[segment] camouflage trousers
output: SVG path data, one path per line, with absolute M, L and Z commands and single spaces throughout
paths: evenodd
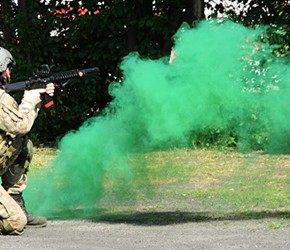
M 2 186 L 0 186 L 0 234 L 22 234 L 23 229 L 27 222 L 26 216 L 20 207 L 9 194 L 21 194 L 27 185 L 27 174 L 28 168 L 32 158 L 33 150 L 33 146 L 31 141 L 26 137 L 22 137 L 16 139 L 14 144 L 15 150 L 11 156 L 4 165 L 0 165 L 0 171 L 2 182 Z
M 21 208 L 14 200 L 6 191 L 0 184 L 0 234 L 21 235 L 25 226 L 27 222 L 27 220 L 26 216 L 24 212 Z

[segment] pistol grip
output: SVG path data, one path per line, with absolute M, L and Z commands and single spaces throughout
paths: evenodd
M 41 94 L 42 101 L 45 108 L 49 108 L 54 105 L 54 103 L 53 98 L 46 93 L 42 93 L 44 94 Z

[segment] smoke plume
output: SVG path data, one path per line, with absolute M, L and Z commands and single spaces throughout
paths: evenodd
M 137 53 L 131 53 L 122 60 L 121 67 L 124 77 L 122 83 L 111 83 L 110 90 L 113 100 L 101 115 L 87 121 L 76 131 L 68 133 L 59 144 L 60 151 L 47 169 L 31 178 L 30 189 L 27 194 L 28 202 L 33 210 L 49 217 L 57 216 L 61 218 L 88 217 L 96 213 L 97 204 L 104 194 L 106 177 L 109 173 L 114 181 L 122 181 L 125 185 L 134 175 L 131 170 L 130 155 L 146 152 L 151 150 L 193 146 L 195 135 L 211 130 L 230 131 L 237 139 L 237 148 L 241 150 L 255 150 L 258 146 L 269 152 L 290 152 L 290 110 L 289 99 L 290 93 L 289 68 L 283 60 L 273 56 L 270 47 L 263 42 L 266 38 L 266 27 L 247 28 L 239 24 L 228 21 L 221 23 L 214 21 L 202 21 L 195 28 L 190 28 L 184 23 L 174 36 L 176 58 L 170 65 L 168 57 L 153 60 L 141 58 Z

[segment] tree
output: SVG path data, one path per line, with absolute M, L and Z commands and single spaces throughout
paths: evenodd
M 290 5 L 288 0 L 279 1 L 265 0 L 261 1 L 257 0 L 223 0 L 218 4 L 214 1 L 208 0 L 206 2 L 206 6 L 211 12 L 211 16 L 215 17 L 220 16 L 226 17 L 238 22 L 242 23 L 247 26 L 251 26 L 259 24 L 269 25 L 268 33 L 269 35 L 269 43 L 274 44 L 279 47 L 272 52 L 279 56 L 290 56 L 290 28 L 289 24 L 290 16 Z

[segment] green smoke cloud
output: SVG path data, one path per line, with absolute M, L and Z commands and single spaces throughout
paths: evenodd
M 247 28 L 239 24 L 228 21 L 221 23 L 214 21 L 201 21 L 196 28 L 190 28 L 184 24 L 174 36 L 175 44 L 174 49 L 177 56 L 172 64 L 168 63 L 168 57 L 157 60 L 141 59 L 137 53 L 131 53 L 123 59 L 121 66 L 124 76 L 122 83 L 111 83 L 110 92 L 114 99 L 102 115 L 89 120 L 75 132 L 68 133 L 59 144 L 60 151 L 42 178 L 50 181 L 45 185 L 36 175 L 32 180 L 27 203 L 39 204 L 38 199 L 45 201 L 32 209 L 50 217 L 55 214 L 59 217 L 79 217 L 93 215 L 97 211 L 93 209 L 104 194 L 104 183 L 106 174 L 110 173 L 116 180 L 125 182 L 132 177 L 129 158 L 130 154 L 176 146 L 191 146 L 194 135 L 208 129 L 230 130 L 238 137 L 238 148 L 245 150 L 255 149 L 252 140 L 259 141 L 261 147 L 270 152 L 289 152 L 290 131 L 289 84 L 289 68 L 282 59 L 273 58 L 270 47 L 260 41 L 265 38 L 266 27 Z

